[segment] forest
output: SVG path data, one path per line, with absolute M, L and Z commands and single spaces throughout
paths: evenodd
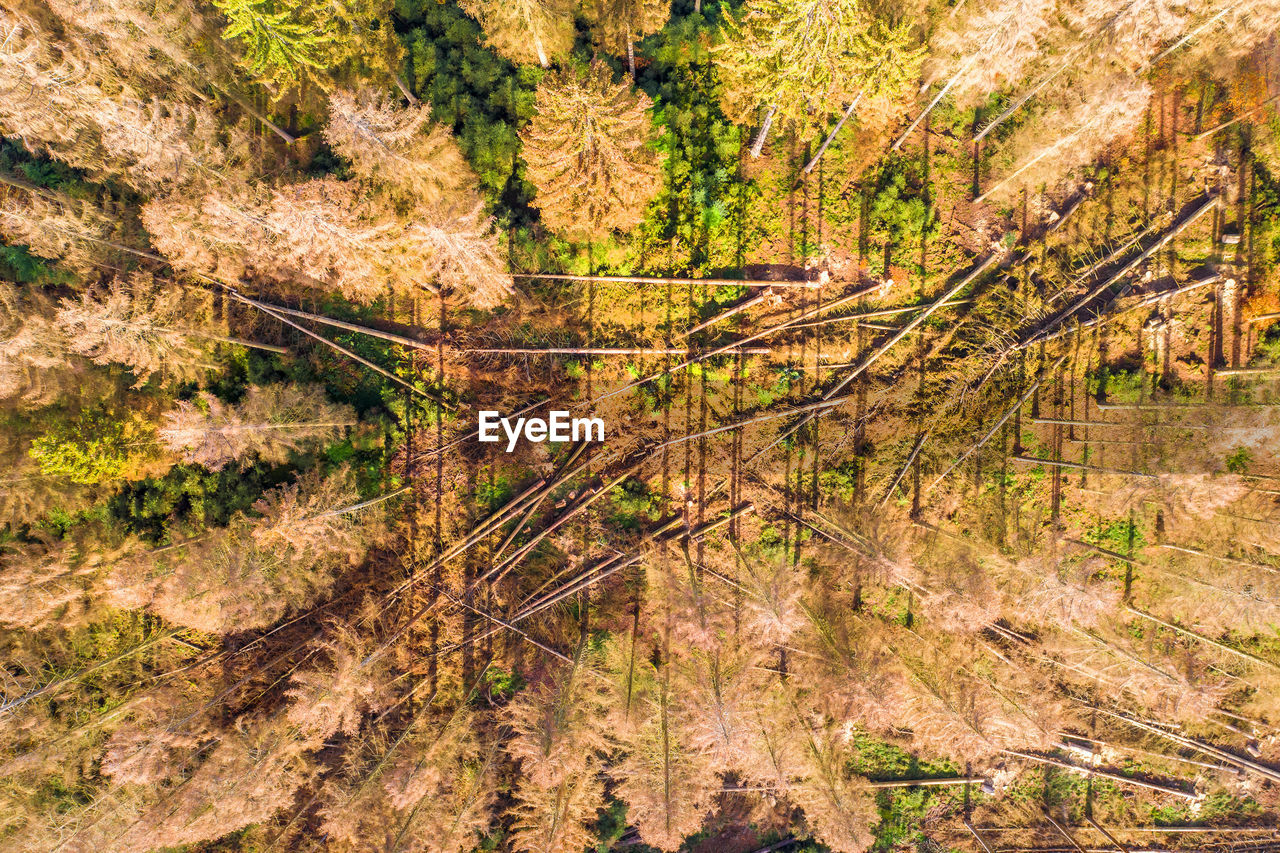
M 0 0 L 0 851 L 19 853 L 759 853 L 1280 851 L 1280 0 Z M 480 441 L 480 412 L 544 418 L 554 410 L 604 423 L 604 441 Z

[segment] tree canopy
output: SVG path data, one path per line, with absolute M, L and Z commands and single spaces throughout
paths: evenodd
M 641 219 L 645 204 L 655 192 L 661 168 L 659 156 L 653 147 L 649 113 L 652 101 L 623 82 L 613 83 L 611 70 L 601 62 L 583 69 L 568 69 L 546 76 L 537 91 L 537 113 L 522 135 L 527 174 L 539 193 L 535 201 L 547 226 L 558 231 L 584 231 L 590 234 L 631 227 Z

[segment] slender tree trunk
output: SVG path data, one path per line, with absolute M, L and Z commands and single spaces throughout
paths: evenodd
M 829 146 L 851 116 L 878 73 L 883 61 L 872 73 L 864 83 L 858 93 L 848 106 L 835 126 L 824 140 L 816 153 L 803 169 L 803 174 L 808 174 L 813 170 L 824 155 Z
M 412 92 L 400 74 L 392 74 L 395 84 L 407 101 L 414 106 L 418 106 L 422 103 Z
M 1017 100 L 998 116 L 984 127 L 974 138 L 974 142 L 979 142 L 994 129 L 1016 112 L 1052 81 L 1069 68 L 1075 56 L 1085 47 L 1081 45 L 1071 50 L 1064 59 L 1063 63 Z
M 767 137 L 772 126 L 777 109 L 777 105 L 771 105 L 766 115 L 763 123 L 754 141 L 750 150 L 750 156 L 754 159 L 760 157 Z
M 593 282 L 606 282 L 636 284 L 671 284 L 701 286 L 769 287 L 818 289 L 821 285 L 821 280 L 783 281 L 748 279 L 663 277 L 639 276 L 574 275 L 555 273 L 518 273 L 511 276 L 520 279 L 539 279 L 555 281 Z

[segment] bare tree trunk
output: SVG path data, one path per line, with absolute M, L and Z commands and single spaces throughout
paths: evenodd
M 1068 356 L 1062 356 L 1053 366 L 1046 370 L 1028 387 L 1024 393 L 997 421 L 979 441 L 964 451 L 947 470 L 936 479 L 926 490 L 926 494 L 931 491 L 970 456 L 988 442 L 995 434 L 1026 402 L 1035 392 L 1047 377 L 1063 363 Z
M 926 430 L 919 435 L 905 462 L 885 491 L 883 495 L 876 505 L 877 511 L 887 502 L 917 458 L 923 446 L 929 437 L 930 431 Z
M 256 119 L 278 136 L 287 144 L 292 144 L 297 139 L 285 131 L 245 101 L 229 91 L 211 83 L 215 89 L 221 92 L 247 113 Z
M 777 105 L 772 105 L 769 109 L 762 125 L 754 141 L 750 150 L 750 156 L 754 159 L 760 157 L 767 137 L 771 128 L 777 109 Z
M 234 298 L 260 310 L 271 311 L 354 332 L 371 336 L 416 349 L 432 350 L 436 347 L 417 340 L 392 333 L 329 318 L 324 316 L 263 302 L 238 294 Z
M 1142 472 L 1105 468 L 1086 464 L 1024 456 L 1015 456 L 1010 459 L 1021 463 L 1079 470 L 1111 475 L 1135 477 L 1153 480 L 1160 479 L 1155 475 Z
M 1070 306 L 1061 312 L 1040 332 L 1023 344 L 1017 345 L 1014 349 L 1025 349 L 1040 341 L 1047 340 L 1047 334 L 1114 284 L 1129 274 L 1141 264 L 1164 247 L 1180 233 L 1219 204 L 1219 196 L 1215 193 L 1205 196 L 1201 205 L 1185 216 L 1180 222 L 1176 222 L 1150 246 L 1127 263 L 1116 273 L 1078 299 Z
M 413 93 L 409 88 L 406 83 L 400 75 L 397 73 L 392 75 L 395 84 L 407 101 L 414 106 L 418 106 L 422 103 Z
M 835 126 L 826 137 L 813 157 L 802 170 L 804 174 L 809 174 L 816 166 L 833 140 L 853 113 L 862 97 L 861 91 L 848 106 Z
M 993 130 L 1023 106 L 1046 86 L 1069 68 L 1075 56 L 1083 49 L 1084 45 L 1080 45 L 1069 52 L 1060 66 L 1044 78 L 987 125 L 973 138 L 973 142 L 979 142 Z
M 664 355 L 683 355 L 689 352 L 687 348 L 656 349 L 650 348 L 477 348 L 460 350 L 470 354 L 516 354 L 539 355 L 598 355 L 602 356 L 619 355 L 629 356 Z M 772 349 L 767 347 L 757 347 L 741 349 L 744 354 L 759 355 L 772 354 Z
M 757 305 L 774 295 L 767 290 L 762 293 L 745 301 L 690 328 L 681 334 L 679 338 L 684 338 Z
M 1280 573 L 1280 568 L 1260 563 L 1253 562 L 1212 554 L 1204 551 L 1166 543 L 1161 543 L 1152 547 L 1185 553 L 1225 563 L 1243 566 L 1275 573 Z
M 634 82 L 636 76 L 636 68 L 634 47 L 634 43 L 629 34 L 627 42 L 627 53 L 629 72 Z
M 816 289 L 822 286 L 822 282 L 818 280 L 794 281 L 780 281 L 751 279 L 662 277 L 638 276 L 575 275 L 554 273 L 516 273 L 511 276 L 518 279 L 539 279 L 557 281 L 630 283 L 634 284 L 667 284 L 705 286 L 731 286 L 801 288 Z
M 318 334 L 292 321 L 282 314 L 256 303 L 255 307 L 272 317 L 356 361 L 387 379 L 409 390 L 410 392 L 431 400 L 441 407 L 453 410 L 457 407 L 447 403 L 436 395 L 421 390 L 379 366 L 337 343 Z M 255 301 L 242 296 L 228 286 L 227 291 L 235 299 L 254 305 Z
M 1087 776 L 1094 776 L 1180 797 L 1189 800 L 1197 799 L 1198 795 L 1193 792 L 1188 792 L 1174 788 L 1099 770 L 1089 767 L 1084 767 L 1055 759 L 1024 752 L 1013 750 L 1002 749 L 1001 752 L 1008 755 L 1082 773 Z
M 966 819 L 963 823 L 985 853 L 995 853 L 990 846 L 989 846 L 969 820 Z
M 1131 613 L 1183 635 L 1201 642 L 1250 662 L 1275 671 L 1280 671 L 1280 665 L 1257 656 L 1212 639 L 1201 634 L 1165 621 L 1127 604 L 1126 609 Z

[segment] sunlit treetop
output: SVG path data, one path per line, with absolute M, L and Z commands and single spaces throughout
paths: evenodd
M 608 66 L 596 62 L 586 70 L 568 69 L 546 77 L 537 89 L 537 114 L 522 134 L 529 178 L 539 191 L 535 201 L 548 228 L 563 232 L 586 231 L 598 234 L 609 230 L 630 228 L 640 220 L 645 205 L 660 185 L 658 155 L 649 145 L 652 132 L 648 113 L 650 98 L 623 83 L 614 83 Z
M 923 52 L 912 33 L 910 21 L 891 25 L 877 18 L 860 0 L 807 0 L 795 3 L 784 0 L 748 0 L 738 15 L 729 17 L 726 40 L 715 49 L 724 86 L 723 99 L 726 112 L 739 123 L 752 123 L 757 109 L 775 110 L 775 120 L 806 126 L 839 113 L 859 95 L 867 110 L 900 100 L 917 79 Z

